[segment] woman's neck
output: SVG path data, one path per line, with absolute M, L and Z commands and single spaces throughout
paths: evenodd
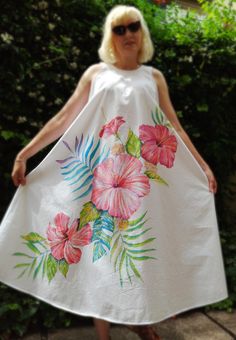
M 117 61 L 114 65 L 118 68 L 126 70 L 134 70 L 140 67 L 140 65 L 137 60 L 131 59 L 132 60 L 127 59 L 125 60 L 117 60 Z

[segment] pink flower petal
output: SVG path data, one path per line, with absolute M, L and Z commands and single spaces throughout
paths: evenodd
M 150 185 L 149 180 L 147 176 L 142 174 L 140 175 L 134 176 L 126 179 L 123 181 L 122 188 L 128 189 L 130 191 L 134 193 L 139 197 L 142 197 L 146 195 L 150 192 Z
M 119 129 L 119 128 L 125 121 L 121 116 L 117 116 L 108 123 L 103 126 L 99 134 L 99 137 L 108 137 L 117 133 Z
M 167 148 L 162 148 L 162 150 L 160 152 L 160 164 L 164 165 L 168 168 L 172 167 L 173 165 L 174 160 L 175 156 L 174 152 L 171 150 Z
M 59 213 L 55 216 L 54 221 L 54 222 L 57 228 L 57 230 L 60 234 L 60 232 L 64 234 L 65 233 L 67 232 L 68 228 L 69 219 L 71 219 L 68 216 L 63 213 Z
M 91 199 L 91 200 L 93 203 L 97 208 L 97 209 L 106 210 L 104 211 L 108 210 L 111 203 L 111 198 L 112 192 L 114 189 L 111 185 L 110 188 L 103 188 L 99 181 L 97 186 L 96 181 L 94 181 L 94 188 L 92 192 Z
M 156 144 L 155 144 L 151 142 L 146 142 L 146 143 L 142 145 L 141 150 L 141 156 L 146 160 L 151 163 L 155 165 L 159 162 L 159 149 Z
M 117 188 L 111 192 L 111 194 L 110 198 L 112 203 L 109 208 L 108 211 L 111 216 L 117 217 L 125 220 L 129 218 L 139 207 L 141 203 L 140 199 L 139 198 L 136 194 L 129 190 L 121 189 Z
M 168 128 L 164 126 L 160 125 L 156 125 L 155 127 L 155 131 L 156 141 L 159 143 L 165 142 L 164 141 L 170 134 Z
M 53 241 L 54 242 L 56 243 L 54 244 L 60 243 L 63 239 L 64 241 L 65 235 L 61 233 L 58 233 L 55 227 L 54 227 L 49 224 L 47 231 L 47 235 L 48 239 L 50 242 L 51 245 Z
M 74 248 L 76 248 L 80 246 L 84 246 L 89 244 L 90 242 L 91 244 L 92 233 L 93 235 L 92 231 L 91 226 L 88 224 L 84 226 L 78 231 L 77 231 L 69 236 L 69 240 L 71 244 Z
M 144 143 L 141 148 L 141 154 L 144 159 L 151 163 L 155 165 L 159 162 L 169 168 L 173 166 L 175 155 L 177 148 L 177 141 L 175 136 L 170 134 L 170 132 L 166 126 L 161 125 L 157 125 L 154 127 L 146 125 L 141 125 L 139 130 L 140 134 L 140 138 Z
M 177 148 L 177 141 L 175 136 L 171 135 L 169 135 L 168 138 L 165 139 L 164 145 L 167 149 L 167 147 L 173 151 L 174 152 L 176 152 Z
M 114 159 L 108 158 L 95 168 L 94 173 L 94 177 L 96 181 L 96 178 L 99 178 L 99 182 L 101 182 L 103 186 L 105 186 L 109 188 L 113 183 L 113 173 L 108 170 L 113 168 Z
M 78 231 L 77 229 L 78 225 L 78 219 L 74 220 L 69 229 L 68 227 L 69 221 L 69 217 L 62 213 L 56 215 L 54 220 L 57 227 L 53 227 L 49 224 L 47 231 L 47 235 L 52 255 L 58 260 L 64 259 L 70 264 L 79 262 L 82 252 L 78 247 L 86 245 L 91 242 L 92 235 L 92 231 L 90 225 L 88 224 Z
M 64 253 L 65 241 L 63 242 L 61 242 L 51 248 L 51 252 L 53 257 L 58 260 L 60 260 L 64 258 Z
M 57 238 L 56 230 L 54 226 L 53 228 L 50 223 L 49 223 L 46 234 L 47 234 L 47 237 L 49 241 L 53 240 L 53 239 Z
M 113 159 L 108 159 L 98 166 L 94 172 L 93 189 L 91 199 L 97 208 L 108 212 L 113 216 L 125 219 L 129 218 L 138 208 L 140 205 L 140 198 L 148 194 L 150 190 L 149 178 L 141 173 L 142 167 L 142 162 L 133 156 L 126 154 L 119 154 Z
M 67 241 L 65 244 L 64 251 L 64 257 L 67 263 L 69 264 L 78 263 L 80 260 L 82 253 L 80 249 L 78 248 L 74 248 L 70 242 L 71 241 Z
M 67 234 L 67 238 L 69 239 L 71 238 L 73 234 L 77 232 L 78 224 L 79 224 L 77 219 L 75 219 L 68 230 L 66 236 Z
M 142 124 L 139 128 L 139 136 L 141 140 L 141 141 L 146 142 L 151 141 L 156 142 L 156 131 L 155 127 Z
M 127 154 L 120 154 L 119 157 L 117 157 L 115 158 L 113 168 L 113 172 L 117 174 L 122 178 L 126 178 L 130 176 L 133 176 L 136 172 L 137 174 L 141 171 L 142 167 L 142 162 L 136 158 L 131 156 Z

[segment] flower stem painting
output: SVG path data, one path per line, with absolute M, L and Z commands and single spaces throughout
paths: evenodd
M 18 277 L 25 275 L 32 276 L 34 280 L 38 274 L 46 276 L 49 282 L 53 279 L 58 272 L 66 278 L 71 265 L 78 265 L 83 257 L 83 247 L 87 246 L 92 248 L 93 255 L 91 261 L 94 265 L 108 255 L 115 272 L 118 276 L 121 287 L 125 284 L 132 284 L 134 280 L 143 281 L 139 268 L 140 263 L 156 259 L 155 254 L 156 248 L 151 245 L 155 239 L 151 234 L 152 228 L 148 226 L 148 211 L 139 211 L 143 200 L 149 195 L 152 183 L 168 186 L 168 182 L 158 174 L 157 166 L 173 167 L 177 148 L 177 141 L 171 130 L 170 124 L 165 119 L 161 111 L 157 108 L 151 115 L 154 125 L 141 124 L 136 132 L 129 128 L 126 140 L 121 136 L 120 129 L 126 124 L 125 117 L 117 116 L 102 126 L 97 141 L 94 136 L 75 138 L 74 148 L 65 141 L 63 142 L 69 153 L 66 158 L 57 160 L 63 179 L 69 186 L 71 193 L 71 201 L 77 201 L 83 199 L 83 205 L 75 219 L 60 210 L 55 216 L 49 218 L 48 224 L 45 228 L 45 236 L 32 232 L 22 236 L 27 252 L 17 252 L 13 254 L 19 258 L 24 258 L 24 262 L 16 264 L 15 268 L 21 271 Z M 111 143 L 105 143 L 109 138 L 113 138 Z

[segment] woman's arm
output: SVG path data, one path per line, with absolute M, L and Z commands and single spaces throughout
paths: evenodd
M 96 64 L 88 68 L 82 76 L 73 94 L 59 112 L 47 122 L 44 126 L 36 135 L 17 155 L 13 166 L 12 175 L 12 180 L 17 187 L 20 184 L 24 185 L 26 182 L 25 178 L 26 164 L 27 159 L 31 157 L 48 145 L 53 142 L 61 136 L 67 129 L 86 104 L 88 100 L 90 90 L 91 82 L 93 78 L 97 73 L 100 69 L 100 64 Z
M 163 111 L 166 115 L 168 119 L 182 139 L 201 167 L 206 174 L 209 184 L 209 190 L 215 194 L 217 190 L 217 183 L 214 175 L 208 164 L 204 160 L 195 147 L 187 134 L 180 123 L 178 118 L 176 114 L 170 99 L 168 88 L 166 81 L 162 73 L 158 70 L 154 69 L 153 74 L 155 80 L 157 84 L 159 96 L 160 106 Z

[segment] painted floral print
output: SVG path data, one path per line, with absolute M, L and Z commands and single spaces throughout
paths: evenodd
M 55 216 L 54 221 L 55 227 L 49 223 L 46 233 L 47 238 L 44 237 L 35 232 L 31 232 L 20 237 L 24 240 L 24 244 L 31 252 L 31 254 L 19 252 L 12 254 L 19 257 L 25 258 L 28 262 L 19 263 L 14 267 L 23 270 L 20 274 L 19 278 L 25 274 L 32 275 L 34 280 L 41 271 L 42 277 L 46 275 L 49 282 L 53 279 L 58 271 L 66 278 L 69 269 L 69 265 L 76 264 L 81 260 L 82 252 L 81 247 L 85 246 L 91 243 L 92 235 L 92 230 L 90 225 L 86 224 L 77 231 L 80 221 L 75 219 L 70 226 L 70 217 L 61 212 Z
M 142 167 L 142 162 L 134 157 L 127 154 L 116 155 L 116 158 L 108 158 L 97 167 L 94 172 L 93 185 L 91 200 L 95 205 L 99 209 L 107 211 L 112 216 L 124 219 L 128 219 L 140 206 L 141 202 L 141 198 L 145 196 L 149 193 L 150 189 L 149 179 L 145 175 L 141 173 Z
M 114 144 L 111 150 L 111 154 L 114 155 L 118 155 L 125 152 L 125 149 L 123 145 L 119 143 L 115 143 L 117 144 Z
M 139 133 L 140 139 L 143 143 L 141 150 L 141 154 L 144 159 L 151 163 L 155 165 L 159 163 L 169 168 L 173 166 L 175 155 L 177 148 L 177 141 L 175 136 L 170 134 L 169 130 L 166 126 L 158 125 L 154 126 L 144 125 L 139 126 Z
M 70 218 L 63 213 L 60 213 L 55 216 L 54 222 L 55 226 L 49 225 L 47 231 L 47 236 L 51 250 L 52 256 L 57 260 L 65 259 L 68 264 L 79 263 L 82 253 L 80 247 L 87 245 L 91 242 L 92 235 L 92 231 L 90 225 L 88 224 L 78 231 L 77 232 L 78 222 L 76 219 L 69 228 L 69 224 Z
M 27 273 L 35 278 L 41 270 L 42 276 L 46 275 L 49 281 L 53 280 L 58 270 L 66 278 L 70 265 L 78 265 L 81 259 L 83 246 L 91 246 L 93 251 L 92 261 L 94 265 L 105 256 L 109 256 L 115 272 L 119 277 L 121 287 L 128 282 L 132 284 L 134 279 L 143 280 L 138 265 L 143 262 L 157 259 L 152 254 L 157 250 L 150 245 L 156 239 L 150 235 L 152 228 L 148 226 L 147 212 L 138 214 L 142 202 L 150 192 L 151 188 L 150 182 L 163 185 L 169 185 L 158 173 L 157 165 L 169 168 L 173 167 L 177 148 L 177 141 L 172 132 L 172 127 L 159 108 L 150 113 L 155 126 L 144 124 L 139 126 L 137 133 L 130 128 L 126 140 L 120 134 L 120 127 L 127 122 L 122 116 L 117 116 L 102 126 L 97 142 L 94 136 L 86 136 L 82 134 L 79 138 L 75 137 L 75 142 L 73 148 L 65 140 L 63 143 L 67 149 L 67 158 L 56 161 L 60 168 L 62 177 L 71 189 L 72 200 L 79 200 L 83 199 L 84 203 L 75 220 L 61 211 L 55 215 L 53 223 L 49 222 L 44 237 L 34 232 L 22 236 L 25 242 L 24 244 L 32 254 L 18 252 L 13 255 L 26 258 L 29 262 L 19 263 L 14 268 L 23 269 L 19 276 L 20 277 Z M 101 143 L 101 138 L 109 139 L 110 144 Z M 71 202 L 65 202 L 66 206 Z
M 122 116 L 117 116 L 108 123 L 103 126 L 99 134 L 99 137 L 102 138 L 102 137 L 106 138 L 112 135 L 118 134 L 117 133 L 121 125 L 125 123 L 125 121 Z

